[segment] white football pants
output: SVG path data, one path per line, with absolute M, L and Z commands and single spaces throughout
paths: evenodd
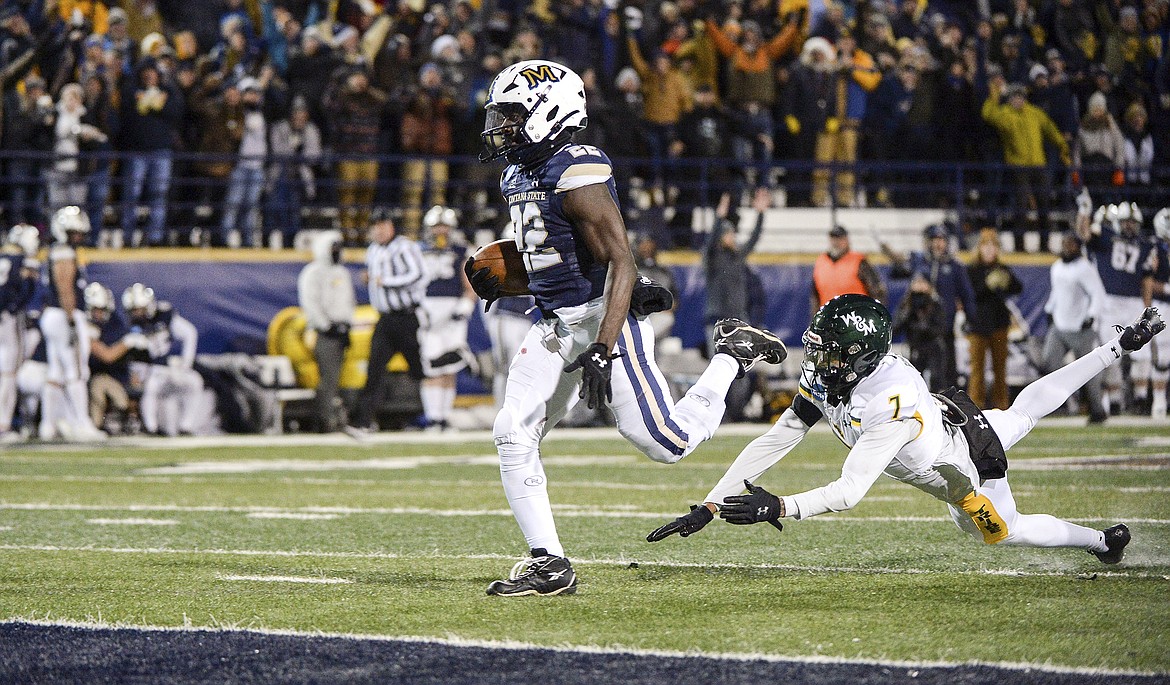
M 45 390 L 42 394 L 40 432 L 41 439 L 50 439 L 62 434 L 84 436 L 95 433 L 88 411 L 88 390 L 90 343 L 88 324 L 84 312 L 79 309 L 73 311 L 72 331 L 66 312 L 58 307 L 47 307 L 40 316 L 39 326 L 44 338 L 47 362 Z M 59 393 L 52 392 L 52 385 L 63 389 L 66 402 L 61 406 Z
M 604 301 L 599 298 L 582 306 L 558 309 L 558 318 L 542 320 L 532 325 L 510 367 L 504 403 L 494 423 L 494 439 L 500 458 L 502 478 L 506 497 L 531 549 L 542 548 L 561 557 L 564 553 L 555 528 L 539 448 L 542 438 L 577 402 L 582 373 L 564 373 L 564 368 L 595 341 L 604 310 Z M 644 454 L 661 463 L 675 463 L 712 435 L 721 421 L 725 408 L 724 397 L 740 366 L 728 355 L 716 354 L 705 373 L 677 404 L 672 399 L 665 379 L 654 361 L 652 328 L 648 322 L 630 315 L 617 343 L 612 372 L 612 401 L 608 403 L 620 433 Z

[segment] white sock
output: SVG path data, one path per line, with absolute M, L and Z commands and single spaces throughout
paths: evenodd
M 695 384 L 694 388 L 705 387 L 720 398 L 725 397 L 732 382 L 737 378 L 740 368 L 738 361 L 726 353 L 717 353 L 711 359 L 707 368 Z
M 456 387 L 452 386 L 443 388 L 443 399 L 441 405 L 442 414 L 441 421 L 448 421 L 452 412 L 457 394 Z
M 1107 550 L 1103 531 L 1093 529 L 1068 522 L 1047 514 L 1018 514 L 1009 531 L 1009 537 L 1001 544 L 1018 546 L 1039 547 L 1071 547 L 1103 552 Z
M 42 390 L 41 399 L 39 432 L 42 437 L 56 434 L 56 421 L 60 418 L 62 401 L 64 400 L 62 386 L 47 381 Z
M 88 410 L 88 391 L 86 381 L 78 379 L 67 382 L 65 389 L 68 397 L 70 411 L 72 415 L 70 419 L 77 430 L 84 431 L 93 429 Z
M 443 399 L 443 388 L 436 385 L 425 384 L 420 387 L 420 396 L 424 414 L 430 424 L 442 420 L 442 412 L 441 408 Z
M 11 428 L 12 419 L 15 411 L 17 398 L 17 383 L 15 374 L 0 374 L 0 433 L 7 433 Z
M 509 505 L 530 549 L 544 548 L 551 555 L 564 556 L 564 551 L 558 536 L 547 491 L 547 481 L 539 455 L 539 448 L 510 443 L 496 443 L 500 458 L 501 479 Z
M 726 354 L 720 353 L 713 356 L 708 367 L 697 381 L 675 405 L 670 416 L 688 436 L 688 448 L 678 459 L 686 456 L 700 444 L 712 436 L 722 421 L 726 408 L 725 397 L 731 382 L 735 380 L 739 370 L 738 361 Z

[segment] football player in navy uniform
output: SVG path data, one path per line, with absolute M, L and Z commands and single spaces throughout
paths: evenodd
M 23 438 L 11 429 L 17 401 L 17 373 L 23 359 L 24 310 L 30 302 L 35 291 L 40 267 L 37 255 L 39 248 L 39 233 L 35 227 L 27 224 L 17 224 L 10 229 L 0 248 L 0 442 L 10 442 Z
M 806 352 L 797 398 L 766 433 L 747 445 L 702 503 L 684 515 L 648 534 L 647 540 L 654 543 L 676 533 L 686 537 L 699 531 L 718 514 L 731 524 L 769 523 L 782 530 L 781 517 L 802 519 L 855 507 L 882 474 L 917 488 L 946 504 L 952 519 L 961 530 L 986 543 L 1012 546 L 1077 548 L 1093 553 L 1102 563 L 1118 564 L 1132 535 L 1123 523 L 1099 531 L 1043 514 L 1020 514 L 1007 479 L 1007 452 L 1030 432 L 1040 419 L 1063 405 L 1081 386 L 1126 355 L 1145 347 L 1166 326 L 1155 308 L 1148 308 L 1106 343 L 1024 388 L 1008 410 L 981 410 L 964 392 L 953 387 L 932 396 L 921 374 L 904 358 L 890 353 L 891 317 L 882 303 L 862 294 L 845 294 L 832 299 L 817 311 L 803 337 Z M 813 425 L 823 418 L 849 451 L 838 479 L 827 485 L 781 498 L 752 483 L 800 443 Z
M 1157 265 L 1155 242 L 1141 235 L 1142 214 L 1136 203 L 1123 203 L 1100 208 L 1091 219 L 1084 210 L 1083 200 L 1077 217 L 1076 232 L 1086 246 L 1089 255 L 1096 263 L 1106 294 L 1100 331 L 1104 337 L 1110 335 L 1115 328 L 1125 326 L 1140 314 L 1145 307 L 1144 298 L 1147 278 L 1152 277 Z M 1152 346 L 1145 346 L 1130 356 L 1129 374 L 1135 400 L 1141 401 L 1148 398 L 1152 366 Z M 1113 367 L 1105 379 L 1106 406 L 1121 399 L 1122 375 L 1120 367 Z M 1166 383 L 1163 379 L 1160 383 L 1163 397 Z M 1159 412 L 1165 414 L 1165 405 L 1160 405 Z
M 130 380 L 129 363 L 133 351 L 147 349 L 147 337 L 141 333 L 132 333 L 124 318 L 117 312 L 115 295 L 110 289 L 98 282 L 90 282 L 84 292 L 84 296 L 91 340 L 89 395 L 90 417 L 95 426 L 111 432 L 124 432 L 130 415 Z M 116 411 L 111 417 L 110 408 Z
M 196 326 L 176 313 L 169 302 L 158 300 L 153 290 L 141 283 L 134 283 L 123 292 L 122 304 L 129 318 L 132 333 L 140 333 L 146 337 L 146 357 L 149 362 L 140 368 L 144 375 L 140 411 L 143 428 L 149 434 L 193 434 L 199 422 L 205 418 L 205 408 L 202 404 L 203 381 L 201 375 L 193 369 L 198 338 Z
M 456 374 L 467 367 L 471 354 L 467 344 L 468 320 L 475 308 L 476 296 L 462 268 L 467 249 L 457 228 L 458 222 L 454 210 L 435 205 L 423 217 L 423 235 L 422 256 L 430 279 L 421 305 L 419 335 L 420 350 L 424 377 L 420 385 L 420 394 L 428 430 L 447 430 L 449 417 L 456 397 Z
M 510 66 L 498 73 L 489 90 L 481 161 L 507 158 L 501 181 L 530 288 L 542 317 L 531 328 L 510 367 L 504 401 L 493 428 L 505 494 L 530 550 L 530 558 L 520 562 L 506 579 L 493 582 L 486 591 L 492 596 L 551 595 L 575 593 L 577 580 L 557 533 L 540 456 L 540 440 L 581 399 L 591 408 L 608 405 L 620 433 L 652 460 L 673 464 L 713 434 L 723 418 L 726 391 L 733 380 L 758 361 L 781 362 L 787 354 L 782 342 L 773 334 L 737 320 L 723 320 L 715 327 L 715 353 L 706 371 L 676 404 L 654 359 L 654 333 L 645 315 L 671 307 L 669 292 L 647 280 L 641 285 L 618 202 L 610 159 L 596 147 L 573 144 L 573 132 L 586 126 L 586 102 L 581 77 L 559 63 L 530 59 Z M 490 304 L 499 297 L 499 281 L 486 268 L 474 269 L 471 259 L 466 265 L 471 286 Z
M 88 216 L 77 206 L 67 206 L 56 211 L 51 221 L 51 231 L 54 242 L 50 248 L 42 279 L 44 298 L 39 324 L 44 339 L 47 362 L 45 389 L 42 395 L 39 435 L 43 441 L 60 438 L 83 440 L 102 439 L 106 436 L 91 423 L 88 410 L 88 389 L 90 341 L 84 307 L 83 291 L 87 284 L 85 269 L 79 262 L 76 248 L 85 242 L 90 231 Z

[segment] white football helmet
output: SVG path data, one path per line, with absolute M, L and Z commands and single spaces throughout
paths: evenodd
M 1135 235 L 1140 231 L 1143 218 L 1142 213 L 1136 202 L 1122 202 L 1117 205 L 1116 218 L 1115 220 L 1118 232 L 1130 236 Z
M 583 81 L 576 73 L 561 64 L 545 60 L 525 60 L 504 68 L 493 81 L 487 95 L 485 128 L 481 135 L 484 147 L 479 157 L 484 163 L 506 155 L 511 163 L 523 163 L 521 152 L 528 148 L 542 144 L 550 147 L 564 133 L 582 129 L 587 125 L 586 104 Z
M 144 310 L 148 318 L 153 316 L 157 310 L 157 302 L 154 290 L 141 283 L 134 283 L 123 292 L 122 297 L 122 302 L 124 309 L 128 312 L 138 309 Z
M 90 224 L 88 216 L 77 206 L 66 206 L 56 211 L 51 220 L 51 232 L 55 241 L 61 243 L 67 243 L 69 238 L 68 233 L 75 233 L 88 234 L 90 230 Z
M 32 257 L 36 255 L 40 247 L 40 237 L 39 230 L 34 226 L 27 224 L 16 224 L 11 228 L 6 237 L 6 244 L 13 245 L 19 247 L 26 257 Z
M 1160 210 L 1154 217 L 1153 222 L 1155 234 L 1163 241 L 1170 242 L 1170 206 Z
M 89 310 L 99 310 L 112 311 L 115 307 L 115 301 L 113 291 L 98 282 L 90 282 L 85 288 L 83 293 L 85 306 Z
M 458 222 L 456 212 L 452 209 L 436 205 L 426 212 L 423 221 L 424 228 L 429 229 L 437 225 L 444 225 L 454 229 L 458 228 Z

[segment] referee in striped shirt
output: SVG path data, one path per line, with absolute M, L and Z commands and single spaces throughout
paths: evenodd
M 366 383 L 360 395 L 353 419 L 347 429 L 347 433 L 368 433 L 376 429 L 374 419 L 384 400 L 387 365 L 394 352 L 401 352 L 408 363 L 410 376 L 419 382 L 423 377 L 418 336 L 419 323 L 416 311 L 424 296 L 429 279 L 418 243 L 397 233 L 393 220 L 387 208 L 377 208 L 371 213 L 369 234 L 371 242 L 366 253 L 366 274 L 370 303 L 380 314 L 372 334 Z

